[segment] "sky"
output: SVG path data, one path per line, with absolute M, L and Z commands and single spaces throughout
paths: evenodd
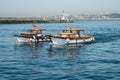
M 102 12 L 111 13 L 120 13 L 120 0 L 0 0 L 0 17 L 34 17 L 49 16 L 60 15 L 64 10 L 66 13 L 73 14 L 78 14 L 82 13 L 86 14 L 91 13 L 104 13 Z

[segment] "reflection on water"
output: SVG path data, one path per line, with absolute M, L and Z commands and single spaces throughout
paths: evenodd
M 41 56 L 42 51 L 41 51 L 43 47 L 44 44 L 42 43 L 35 43 L 31 44 L 27 43 L 17 43 L 16 45 L 15 43 L 14 49 L 17 60 L 18 58 L 21 64 L 22 63 L 23 64 L 21 68 L 24 69 L 25 69 L 26 72 L 28 72 L 32 70 L 33 71 L 39 71 L 40 70 L 39 65 L 40 61 L 38 60 L 42 57 Z
M 39 53 L 42 51 L 40 51 L 43 46 L 43 43 L 31 43 L 33 44 L 25 43 L 19 43 L 15 44 L 14 50 L 15 48 L 15 53 L 21 54 L 20 53 L 24 54 L 29 58 L 35 59 L 39 58 L 40 53 L 39 55 Z
M 46 51 L 48 56 L 48 57 L 52 58 L 50 57 L 56 56 L 60 56 L 69 57 L 73 58 L 80 54 L 80 50 L 81 46 L 63 46 L 59 47 L 59 48 L 54 46 L 54 48 L 51 44 L 50 46 L 49 43 L 35 43 L 31 44 L 27 43 L 19 43 L 15 44 L 14 50 L 15 48 L 15 53 L 21 54 L 19 53 L 21 53 L 25 55 L 29 58 L 35 59 L 39 58 L 41 54 L 44 54 L 43 50 L 44 51 Z
M 56 45 L 57 46 L 53 45 L 49 45 L 51 46 L 47 49 L 48 51 L 48 56 L 51 57 L 55 56 L 59 56 L 72 57 L 70 58 L 75 57 L 80 54 L 80 46 L 59 46 L 59 47 Z
M 78 67 L 77 66 L 76 62 L 71 62 L 72 59 L 74 59 L 78 56 L 80 55 L 80 51 L 81 47 L 70 47 L 68 46 L 60 48 L 56 48 L 49 45 L 49 43 L 43 43 L 31 44 L 23 43 L 25 44 L 21 43 L 19 43 L 15 45 L 14 48 L 16 50 L 14 50 L 16 54 L 16 56 L 20 56 L 21 59 L 23 64 L 24 64 L 24 65 L 23 69 L 24 68 L 29 71 L 30 70 L 39 72 L 37 71 L 44 71 L 42 72 L 46 71 L 44 72 L 50 71 L 47 73 L 52 73 L 54 74 L 60 72 L 64 72 L 61 70 L 65 68 L 68 69 L 64 71 L 65 75 L 70 75 L 76 72 L 75 70 L 74 72 L 74 67 Z M 61 66 L 56 67 L 59 62 L 63 63 L 61 65 L 59 64 Z M 63 61 L 62 58 L 61 61 L 56 61 L 60 58 L 62 57 L 63 59 Z M 63 62 L 64 58 L 69 59 L 71 60 L 69 60 L 64 61 Z M 79 67 L 81 67 L 80 65 Z
M 65 46 L 60 48 L 51 46 L 51 45 L 48 44 L 50 43 L 39 43 L 35 44 L 16 44 L 14 48 L 15 50 L 16 55 L 22 56 L 20 58 L 22 59 L 22 63 L 24 64 L 23 68 L 25 68 L 25 70 L 29 71 L 33 70 L 31 71 L 39 72 L 43 72 L 50 76 L 50 74 L 58 74 L 59 72 L 59 75 L 64 76 L 71 76 L 75 75 L 77 71 L 81 69 L 82 70 L 88 69 L 87 66 L 81 64 L 77 64 L 82 61 L 79 61 L 79 60 L 82 53 L 81 49 L 82 50 L 83 50 L 85 45 L 77 46 Z

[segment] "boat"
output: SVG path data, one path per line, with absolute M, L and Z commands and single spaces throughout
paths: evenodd
M 50 37 L 48 36 L 44 36 L 42 33 L 43 30 L 47 30 L 46 29 L 40 28 L 35 25 L 33 25 L 31 29 L 30 28 L 27 32 L 16 34 L 18 35 L 14 35 L 16 38 L 17 36 L 17 41 L 20 42 L 37 42 L 50 41 Z
M 75 28 L 69 27 L 67 29 L 63 29 L 61 33 L 55 34 L 51 36 L 52 42 L 51 44 L 55 45 L 59 45 L 72 44 L 86 43 L 90 43 L 94 41 L 95 40 L 93 36 L 89 36 L 88 33 L 87 33 L 82 29 Z

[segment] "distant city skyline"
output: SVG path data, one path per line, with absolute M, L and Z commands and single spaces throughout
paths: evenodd
M 50 16 L 63 14 L 61 13 L 64 11 L 70 14 L 75 14 L 86 13 L 84 14 L 91 13 L 105 13 L 103 12 L 108 13 L 120 13 L 120 0 L 9 0 L 11 1 L 5 0 L 0 0 L 0 16 L 5 17 L 33 17 Z

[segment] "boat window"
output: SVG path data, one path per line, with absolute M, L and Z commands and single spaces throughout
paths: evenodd
M 72 33 L 72 30 L 70 30 L 70 33 Z
M 72 33 L 77 34 L 77 31 L 73 31 Z
M 65 31 L 66 30 L 63 30 L 63 34 Z
M 43 32 L 39 31 L 37 32 L 41 34 Z
M 72 31 L 71 30 L 67 30 L 67 33 L 72 33 Z
M 85 32 L 83 31 L 81 31 L 80 34 L 80 36 L 85 36 Z
M 67 33 L 67 31 L 65 30 L 63 30 L 63 33 Z

